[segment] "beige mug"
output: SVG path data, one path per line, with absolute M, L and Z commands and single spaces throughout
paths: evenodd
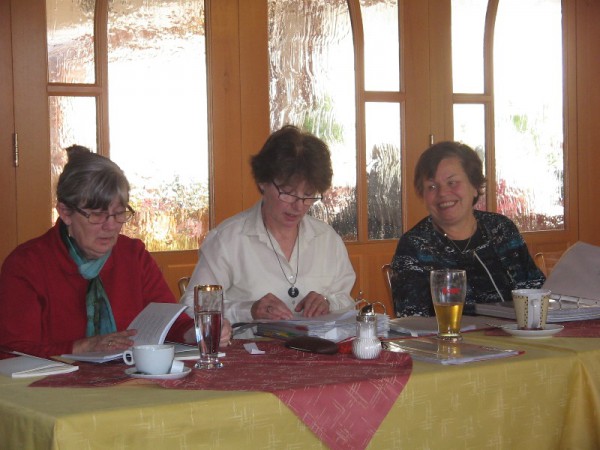
M 515 311 L 518 328 L 524 330 L 537 330 L 544 329 L 546 324 L 548 313 L 550 297 L 551 291 L 546 289 L 520 289 L 512 291 L 513 302 Z

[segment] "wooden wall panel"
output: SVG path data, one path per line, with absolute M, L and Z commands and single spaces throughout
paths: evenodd
M 577 183 L 579 190 L 579 239 L 595 245 L 600 245 L 600 203 L 598 196 L 600 165 L 600 128 L 598 124 L 600 113 L 600 1 L 577 0 L 577 35 L 576 76 L 577 84 L 577 119 L 578 163 Z
M 0 229 L 4 231 L 0 242 L 0 263 L 13 249 L 17 243 L 16 188 L 16 170 L 13 165 L 12 139 L 14 128 L 13 103 L 12 90 L 13 83 L 12 66 L 10 8 L 10 2 L 6 0 L 0 0 L 0 7 L 0 175 Z
M 182 277 L 191 275 L 196 264 L 198 253 L 196 249 L 192 251 L 180 252 L 157 252 L 152 254 L 152 255 L 159 266 L 171 290 L 177 299 L 180 297 L 178 285 L 178 280 Z

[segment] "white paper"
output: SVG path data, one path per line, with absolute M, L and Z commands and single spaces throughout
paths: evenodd
M 582 242 L 577 242 L 566 250 L 552 270 L 543 286 L 546 289 L 550 289 L 554 295 L 561 295 L 599 301 L 600 299 L 600 247 Z
M 130 324 L 128 329 L 136 329 L 137 333 L 133 338 L 135 345 L 163 344 L 170 328 L 179 315 L 188 307 L 178 303 L 158 303 L 154 302 L 147 305 Z M 90 352 L 75 354 L 64 354 L 60 356 L 71 360 L 80 361 L 101 363 L 122 358 L 123 352 L 116 352 Z
M 179 315 L 187 308 L 187 305 L 176 303 L 150 303 L 144 309 L 129 325 L 128 329 L 136 329 L 137 333 L 133 338 L 136 345 L 162 344 L 163 343 L 170 328 Z
M 247 343 L 243 344 L 247 352 L 253 355 L 256 355 L 265 354 L 265 351 L 261 350 L 257 347 L 256 343 Z
M 257 329 L 256 334 L 265 336 L 285 339 L 298 336 L 312 336 L 330 340 L 336 342 L 340 342 L 351 337 L 356 336 L 356 318 L 358 311 L 354 309 L 346 309 L 332 312 L 326 315 L 309 318 L 299 315 L 290 320 L 266 320 L 256 321 L 257 325 Z M 377 314 L 377 335 L 386 338 L 389 330 L 389 317 L 384 314 Z
M 78 370 L 78 366 L 75 366 L 47 359 L 27 355 L 17 356 L 18 357 L 0 360 L 0 374 L 14 378 L 21 378 L 68 373 Z

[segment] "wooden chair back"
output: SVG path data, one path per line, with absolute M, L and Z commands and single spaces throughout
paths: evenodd
M 189 284 L 190 278 L 190 277 L 185 276 L 187 277 L 183 277 L 178 280 L 178 286 L 180 293 L 180 297 L 183 296 L 188 284 Z

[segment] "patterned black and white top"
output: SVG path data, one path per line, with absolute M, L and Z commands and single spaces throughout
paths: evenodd
M 473 210 L 478 226 L 477 230 L 471 241 L 452 241 L 434 228 L 431 216 L 426 217 L 400 238 L 392 263 L 392 290 L 395 312 L 398 317 L 417 315 L 426 316 L 434 315 L 429 284 L 430 271 L 436 269 L 464 269 L 467 273 L 467 292 L 464 313 L 473 315 L 475 303 L 486 303 L 512 300 L 511 290 L 523 288 L 540 288 L 545 280 L 543 273 L 538 269 L 530 255 L 526 244 L 514 223 L 502 214 Z

